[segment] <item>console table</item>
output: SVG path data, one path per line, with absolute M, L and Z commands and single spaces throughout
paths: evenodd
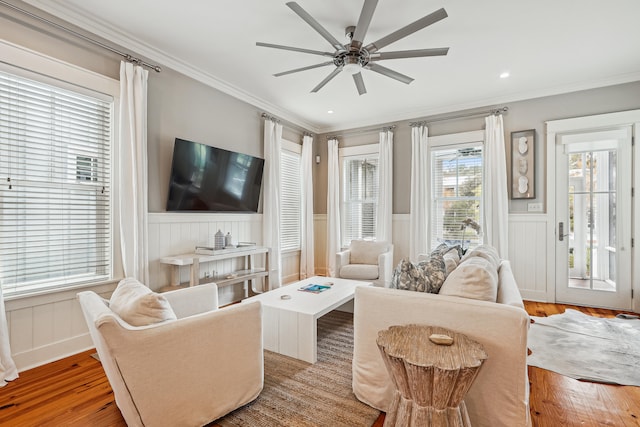
M 480 344 L 464 335 L 439 327 L 411 324 L 413 325 L 393 326 L 378 333 L 377 343 L 395 388 L 393 398 L 385 418 L 384 426 L 407 426 L 440 427 L 447 426 L 470 427 L 471 423 L 463 399 L 478 373 L 487 355 Z M 438 344 L 429 340 L 432 335 L 445 335 L 453 340 L 452 344 Z
M 253 246 L 247 247 L 232 248 L 213 251 L 211 254 L 191 253 L 160 258 L 160 263 L 171 265 L 171 287 L 186 286 L 195 286 L 201 283 L 207 283 L 214 282 L 219 287 L 250 281 L 252 282 L 252 291 L 255 293 L 260 293 L 269 289 L 269 262 L 270 248 L 264 247 Z M 233 258 L 242 258 L 244 265 L 242 269 L 230 273 L 226 273 L 219 276 L 200 279 L 200 263 L 219 261 Z M 180 283 L 180 268 L 184 266 L 188 266 L 190 270 L 190 279 L 188 283 Z M 265 254 L 265 268 L 256 268 L 253 264 L 253 255 Z M 262 277 L 266 278 L 262 289 L 256 289 L 253 281 Z M 248 287 L 245 287 L 245 296 L 248 296 Z

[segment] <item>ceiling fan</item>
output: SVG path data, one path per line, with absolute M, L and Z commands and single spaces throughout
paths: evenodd
M 344 45 L 331 34 L 296 2 L 289 2 L 285 4 L 290 8 L 331 44 L 335 51 L 333 53 L 288 46 L 267 43 L 257 42 L 257 46 L 286 50 L 328 57 L 333 59 L 321 63 L 273 74 L 277 77 L 334 64 L 335 68 L 330 74 L 310 91 L 316 93 L 342 71 L 351 72 L 359 95 L 367 93 L 361 71 L 363 69 L 370 70 L 407 84 L 411 83 L 415 79 L 378 64 L 381 60 L 447 55 L 449 48 L 422 49 L 386 52 L 380 52 L 379 50 L 411 34 L 443 19 L 448 16 L 444 7 L 411 23 L 374 42 L 364 45 L 364 39 L 379 0 L 365 0 L 361 13 L 356 26 L 350 26 L 345 29 L 345 34 L 351 41 Z

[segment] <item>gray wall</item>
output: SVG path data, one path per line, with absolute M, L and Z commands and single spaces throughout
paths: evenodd
M 148 112 L 149 212 L 161 212 L 165 210 L 169 172 L 174 138 L 179 137 L 263 157 L 263 127 L 259 109 L 167 68 L 161 73 L 149 72 Z M 529 202 L 542 202 L 546 204 L 545 162 L 546 148 L 544 121 L 549 120 L 640 108 L 640 82 L 508 103 L 509 111 L 504 117 L 508 157 L 511 131 L 536 129 L 536 178 L 537 196 L 535 200 L 510 201 L 510 212 L 525 212 Z M 121 57 L 65 35 L 0 7 L 0 38 L 117 79 Z M 393 213 L 409 214 L 409 201 L 411 142 L 410 121 L 431 119 L 423 117 L 396 123 L 394 139 L 394 190 Z M 321 155 L 321 163 L 314 166 L 314 213 L 326 213 L 327 153 L 326 135 L 315 135 L 315 154 Z M 435 122 L 428 127 L 430 136 L 484 129 L 484 117 L 475 118 Z M 342 147 L 378 142 L 378 131 L 363 133 L 356 130 L 330 133 L 338 136 Z M 284 137 L 295 142 L 301 141 L 301 132 L 285 123 Z M 26 9 L 32 9 L 27 5 L 16 3 Z
M 148 203 L 150 212 L 161 212 L 165 210 L 174 139 L 178 137 L 256 156 L 263 157 L 263 131 L 262 110 L 163 66 L 162 73 L 149 72 L 148 87 L 148 142 L 149 198 Z M 53 29 L 0 6 L 0 38 L 118 80 L 121 57 L 79 39 L 75 39 L 58 30 Z M 302 131 L 284 127 L 283 136 L 294 142 L 301 142 Z M 15 3 L 20 7 L 27 10 L 35 10 L 24 3 Z M 56 19 L 36 9 L 37 14 L 52 20 Z M 81 33 L 87 33 L 68 24 L 63 24 Z M 88 34 L 92 39 L 104 41 L 94 35 Z M 137 54 L 122 47 L 121 51 Z M 110 42 L 105 43 L 117 47 Z
M 511 213 L 527 212 L 528 203 L 542 202 L 546 212 L 546 148 L 548 144 L 546 140 L 545 121 L 640 108 L 640 82 L 624 84 L 558 95 L 501 104 L 509 107 L 509 111 L 503 116 L 508 170 L 510 166 L 510 133 L 517 131 L 535 129 L 536 147 L 536 168 L 535 172 L 536 198 L 524 200 L 510 200 L 509 207 Z M 410 214 L 411 129 L 408 123 L 421 120 L 437 119 L 439 115 L 427 118 L 422 117 L 395 123 L 396 127 L 394 131 L 393 214 Z M 315 182 L 314 207 L 315 213 L 326 213 L 327 183 L 327 136 L 337 135 L 341 147 L 345 147 L 378 142 L 378 129 L 353 129 L 316 136 L 316 153 L 321 155 L 321 164 L 316 166 L 314 178 Z M 444 121 L 435 121 L 429 125 L 429 136 L 435 136 L 484 129 L 484 117 L 469 118 Z M 489 106 L 475 111 L 484 111 L 497 106 Z M 450 113 L 456 115 L 473 111 Z M 380 128 L 391 123 L 380 123 Z

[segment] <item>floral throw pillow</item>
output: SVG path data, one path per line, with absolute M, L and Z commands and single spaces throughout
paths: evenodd
M 440 289 L 446 278 L 446 267 L 444 259 L 442 255 L 432 255 L 428 260 L 422 261 L 417 266 L 422 272 L 425 278 L 426 288 L 423 292 L 435 293 L 439 293 Z
M 409 260 L 403 259 L 398 265 L 394 271 L 391 284 L 391 288 L 421 292 L 438 293 L 445 279 L 445 263 L 442 256 L 433 256 L 428 260 L 422 261 L 416 265 Z

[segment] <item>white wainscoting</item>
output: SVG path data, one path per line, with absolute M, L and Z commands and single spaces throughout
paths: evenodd
M 262 214 L 254 214 L 183 213 L 182 213 L 149 213 L 149 267 L 150 287 L 156 290 L 170 284 L 170 266 L 158 262 L 163 257 L 193 252 L 196 246 L 204 246 L 211 245 L 214 234 L 220 229 L 224 234 L 231 232 L 233 244 L 240 242 L 254 242 L 259 245 L 262 243 Z M 240 259 L 231 259 L 222 261 L 203 263 L 200 267 L 200 278 L 210 275 L 223 275 L 239 268 Z M 244 294 L 242 284 L 219 288 L 219 304 L 223 305 L 243 298 Z M 189 270 L 186 266 L 180 270 L 180 282 L 189 282 Z M 255 261 L 257 266 L 265 261 L 256 257 Z
M 116 283 L 110 283 L 89 288 L 82 288 L 62 291 L 48 294 L 7 300 L 5 304 L 9 333 L 11 351 L 18 370 L 22 371 L 90 349 L 93 345 L 79 304 L 76 298 L 76 293 L 82 290 L 92 290 L 105 297 L 109 296 L 115 287 Z
M 525 300 L 540 301 L 553 301 L 553 292 L 548 281 L 548 270 L 555 267 L 548 265 L 547 247 L 548 241 L 548 216 L 544 214 L 510 214 L 509 219 L 509 257 L 514 275 L 522 296 Z
M 292 251 L 286 252 L 281 254 L 282 270 L 282 284 L 286 284 L 300 280 L 300 251 L 298 250 L 296 251 Z
M 75 297 L 78 290 L 68 290 L 51 294 L 6 300 L 6 307 L 12 353 L 20 372 L 93 347 L 78 303 Z M 159 263 L 159 258 L 192 251 L 196 245 L 208 244 L 209 236 L 219 229 L 224 232 L 231 231 L 234 241 L 249 241 L 262 244 L 262 216 L 258 214 L 192 214 L 154 213 L 149 215 L 149 247 L 150 287 L 158 289 L 170 283 L 169 267 Z M 522 297 L 529 300 L 553 301 L 553 290 L 548 281 L 548 261 L 546 251 L 548 237 L 547 216 L 543 214 L 511 214 L 509 218 L 509 256 Z M 393 218 L 394 263 L 409 255 L 409 214 L 395 214 Z M 314 215 L 316 275 L 326 274 L 326 214 Z M 296 280 L 299 270 L 299 252 L 283 254 L 282 265 L 283 283 Z M 215 270 L 219 275 L 235 269 L 234 260 L 202 265 L 200 277 Z M 241 284 L 220 289 L 220 303 L 224 304 L 242 298 L 243 290 Z M 115 287 L 114 283 L 89 288 L 108 298 Z M 188 270 L 182 272 L 182 280 L 188 281 Z
M 326 276 L 328 271 L 327 252 L 327 243 L 326 239 L 327 235 L 327 218 L 326 214 L 314 214 L 314 254 L 315 274 L 319 276 Z
M 524 299 L 538 301 L 553 301 L 553 291 L 548 282 L 547 238 L 548 234 L 547 214 L 510 214 L 509 219 L 509 257 L 516 281 Z M 394 214 L 392 220 L 394 252 L 394 265 L 397 265 L 402 258 L 409 258 L 409 234 L 410 214 Z M 326 215 L 314 215 L 316 273 L 326 272 Z

